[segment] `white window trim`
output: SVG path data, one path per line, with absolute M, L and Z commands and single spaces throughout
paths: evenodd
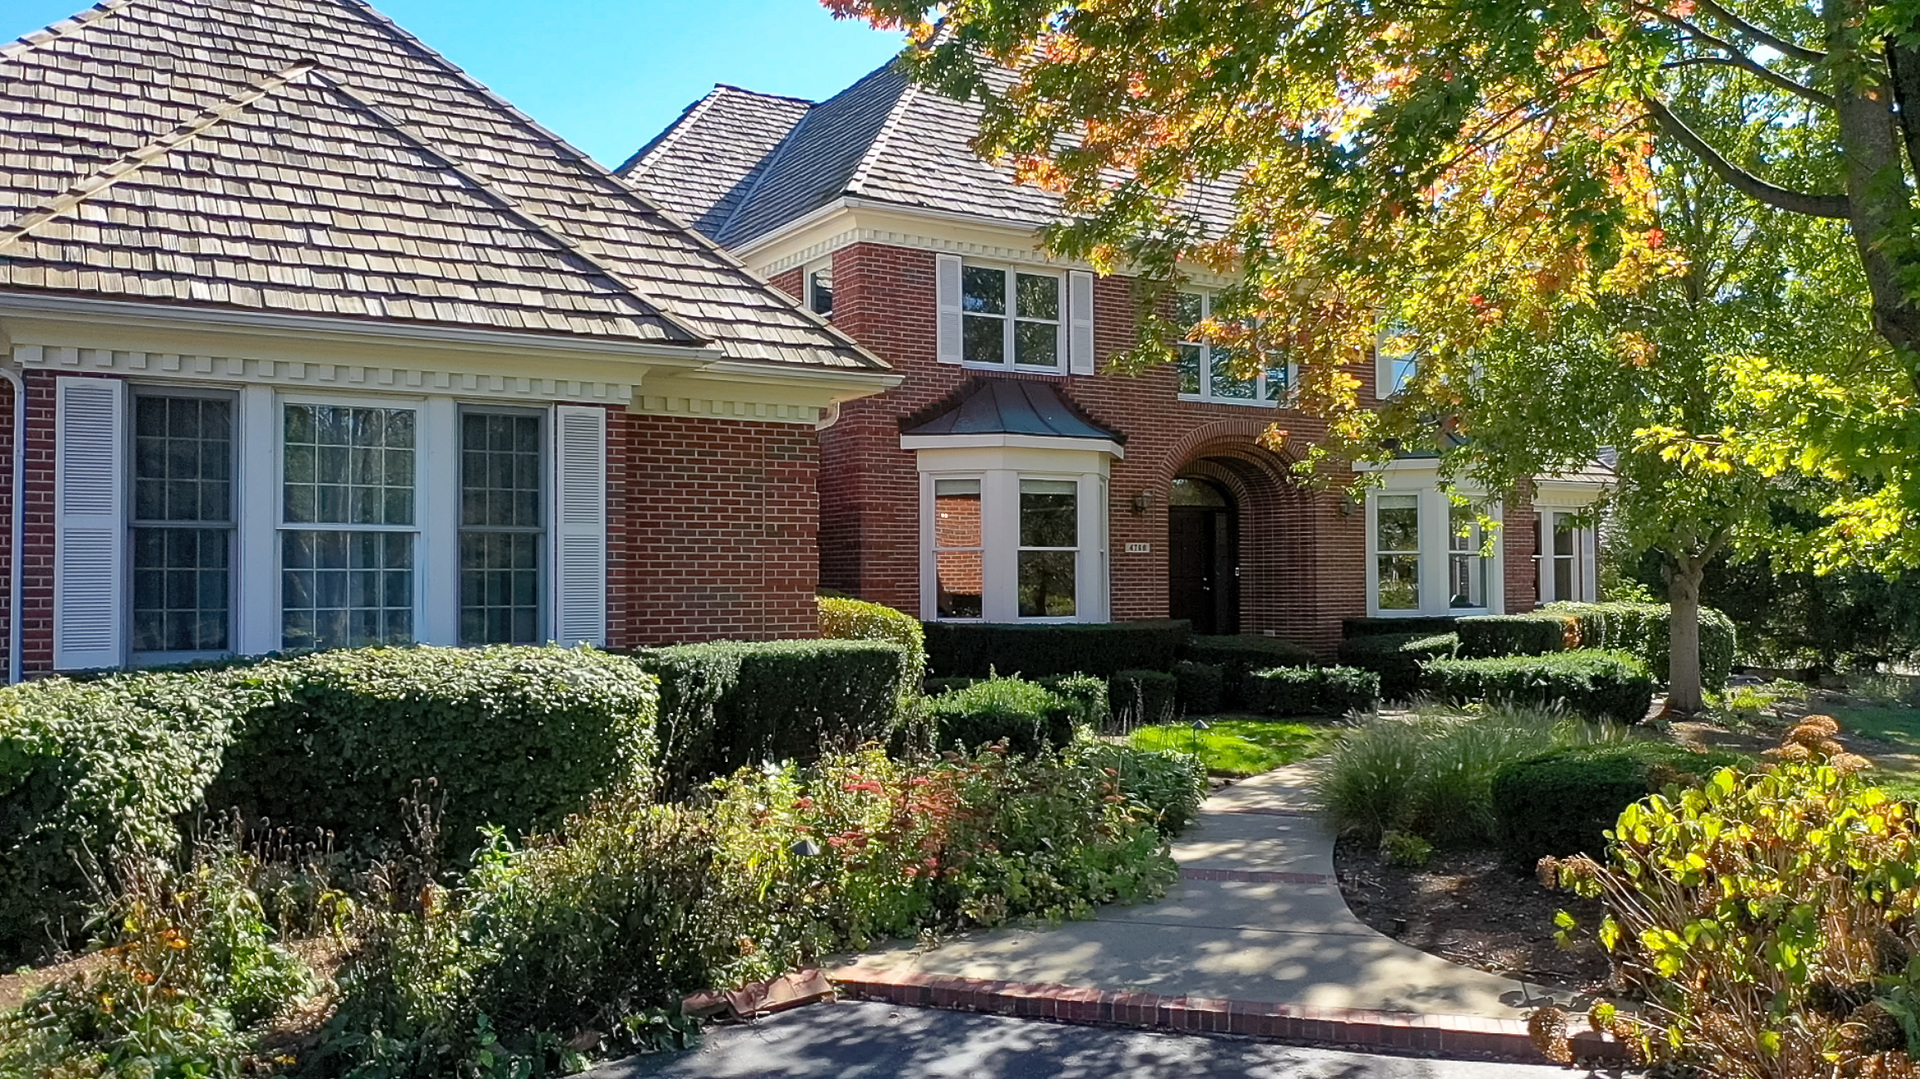
M 126 654 L 128 667 L 160 666 L 228 658 L 238 654 L 239 637 L 241 518 L 240 460 L 245 449 L 241 436 L 242 396 L 232 387 L 129 381 L 127 386 L 126 417 L 123 438 L 126 444 L 126 473 L 127 585 L 125 598 Z M 226 526 L 229 536 L 228 595 L 228 649 L 222 650 L 138 652 L 134 648 L 134 547 L 130 539 L 140 524 L 136 514 L 137 404 L 141 397 L 168 397 L 227 400 L 231 407 L 229 482 L 229 516 Z
M 1182 346 L 1191 346 L 1200 348 L 1200 392 L 1196 394 L 1179 392 L 1176 397 L 1184 402 L 1268 409 L 1290 407 L 1291 398 L 1298 379 L 1298 365 L 1290 361 L 1286 366 L 1287 385 L 1282 396 L 1269 397 L 1269 383 L 1264 367 L 1255 380 L 1256 396 L 1252 399 L 1214 396 L 1212 372 L 1213 347 L 1206 342 L 1184 339 L 1176 342 L 1176 349 Z M 1200 297 L 1202 320 L 1210 318 L 1214 293 L 1208 290 L 1184 289 L 1179 291 Z
M 833 260 L 829 257 L 805 265 L 802 269 L 802 290 L 801 301 L 806 310 L 825 318 L 831 318 L 830 312 L 823 314 L 817 310 L 815 303 L 815 287 L 814 280 L 815 274 L 824 271 L 831 273 L 833 269 Z
M 936 479 L 978 479 L 981 485 L 982 582 L 982 616 L 977 619 L 944 619 L 948 621 L 999 624 L 1061 624 L 1106 622 L 1110 619 L 1107 544 L 1108 455 L 1089 451 L 1074 452 L 1080 460 L 1062 460 L 1063 451 L 958 449 L 919 451 L 921 528 L 921 617 L 927 621 L 938 621 L 934 502 Z M 1075 579 L 1076 613 L 1071 617 L 1021 618 L 1018 612 L 1019 492 L 1021 479 L 1071 480 L 1078 483 L 1079 529 Z
M 1421 356 L 1417 350 L 1403 354 L 1389 354 L 1383 344 L 1392 331 L 1390 327 L 1382 326 L 1376 335 L 1374 353 L 1375 379 L 1375 397 L 1379 400 L 1389 400 L 1399 395 L 1405 384 L 1418 376 Z M 1397 379 L 1393 370 L 1399 363 L 1412 364 L 1406 379 Z
M 1504 565 L 1504 509 L 1498 502 L 1492 505 L 1485 514 L 1496 523 L 1491 552 L 1485 556 L 1487 605 L 1479 608 L 1452 608 L 1450 592 L 1445 586 L 1449 579 L 1452 498 L 1436 484 L 1431 469 L 1406 468 L 1385 469 L 1384 485 L 1368 490 L 1364 501 L 1366 610 L 1369 617 L 1388 618 L 1458 617 L 1505 613 Z M 1419 508 L 1419 563 L 1420 603 L 1417 609 L 1382 609 L 1379 605 L 1377 498 L 1383 495 L 1416 495 Z
M 966 259 L 961 264 L 960 356 L 962 365 L 968 369 L 1064 375 L 1069 373 L 1070 287 L 1066 273 L 1056 270 Z M 1015 327 L 1018 322 L 1046 323 L 1050 320 L 1021 317 L 1016 314 L 1016 282 L 1019 275 L 1053 278 L 1058 287 L 1056 326 L 1056 361 L 1051 367 L 1015 363 L 1016 347 Z M 1003 272 L 1005 283 L 1005 312 L 999 315 L 965 311 L 965 274 L 970 269 L 989 269 Z M 997 363 L 982 363 L 965 358 L 965 321 L 971 318 L 994 318 L 1003 320 L 1003 359 Z
M 985 472 L 943 472 L 924 474 L 922 478 L 922 543 L 925 585 L 923 591 L 926 620 L 962 623 L 981 623 L 986 621 L 985 613 L 987 609 L 985 569 L 989 547 L 986 521 L 987 481 Z M 982 569 L 982 615 L 978 617 L 941 617 L 938 612 L 938 553 L 947 550 L 965 552 L 978 551 L 981 557 Z M 971 480 L 980 484 L 980 540 L 978 546 L 941 548 L 937 543 L 937 507 L 936 492 L 939 481 Z
M 1598 602 L 1597 529 L 1591 524 L 1574 527 L 1574 552 L 1572 556 L 1572 596 L 1558 596 L 1556 588 L 1553 543 L 1555 515 L 1576 516 L 1583 511 L 1582 507 L 1547 505 L 1537 507 L 1537 539 L 1535 556 L 1537 583 L 1537 605 L 1542 606 L 1557 602 Z
M 463 616 L 460 547 L 461 534 L 469 530 L 461 521 L 461 503 L 464 497 L 465 475 L 464 417 L 469 414 L 534 417 L 540 421 L 539 464 L 541 522 L 536 533 L 537 620 L 536 644 L 556 639 L 553 563 L 554 559 L 556 491 L 553 444 L 554 440 L 554 420 L 552 408 L 532 408 L 512 403 L 462 400 L 455 403 L 454 463 L 451 484 L 453 495 L 450 550 L 446 554 L 454 566 L 450 578 L 453 624 L 450 628 L 451 639 L 463 645 L 460 622 Z M 478 532 L 494 531 L 484 526 L 475 526 L 470 530 Z

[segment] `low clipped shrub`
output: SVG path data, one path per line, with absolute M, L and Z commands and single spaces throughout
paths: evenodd
M 900 680 L 904 692 L 910 695 L 918 692 L 926 673 L 926 653 L 924 628 L 918 619 L 885 605 L 847 598 L 822 596 L 818 600 L 820 636 L 827 639 L 870 640 L 890 641 L 901 646 L 902 666 Z
M 1068 699 L 1039 684 L 1014 677 L 994 677 L 928 700 L 928 710 L 937 749 L 946 750 L 959 746 L 971 751 L 1003 741 L 1013 753 L 1030 756 L 1047 746 L 1064 747 L 1074 739 L 1076 707 Z
M 1561 707 L 1591 719 L 1606 719 L 1624 723 L 1640 723 L 1650 709 L 1655 684 L 1640 659 L 1626 653 L 1582 650 L 1541 656 L 1513 656 L 1489 659 L 1434 659 L 1423 666 L 1422 689 L 1434 698 L 1459 703 L 1481 700 L 1514 706 Z
M 820 640 L 816 641 L 719 642 L 650 649 L 636 655 L 639 664 L 660 679 L 661 768 L 671 797 L 685 792 L 690 785 L 758 762 L 810 761 L 825 752 L 849 750 L 869 741 L 888 741 L 902 719 L 898 700 L 911 689 L 903 684 L 902 645 L 886 640 Z
M 1530 613 L 1526 614 L 1474 616 L 1457 619 L 1456 630 L 1459 637 L 1459 655 L 1468 658 L 1484 658 L 1544 655 L 1581 647 L 1579 620 L 1560 614 Z
M 1246 704 L 1239 695 L 1246 676 L 1253 671 L 1285 667 L 1305 667 L 1313 664 L 1314 656 L 1310 650 L 1275 637 L 1248 634 L 1219 636 L 1195 636 L 1188 641 L 1183 657 L 1189 661 L 1222 667 L 1224 682 L 1223 707 L 1237 707 Z
M 1744 763 L 1738 755 L 1724 752 L 1698 753 L 1667 742 L 1633 741 L 1613 745 L 1568 747 L 1506 765 L 1496 774 L 1490 791 L 1502 849 L 1522 865 L 1531 866 L 1544 856 L 1603 855 L 1606 846 L 1605 834 L 1627 806 L 1676 782 L 1690 783 L 1724 768 Z
M 98 878 L 120 858 L 171 852 L 178 843 L 175 817 L 196 807 L 216 774 L 239 721 L 269 697 L 263 688 L 221 675 L 166 673 L 114 676 L 83 682 L 57 678 L 0 688 L 0 960 L 8 964 L 77 942 L 91 875 Z
M 1177 683 L 1177 697 L 1179 708 L 1189 715 L 1212 715 L 1221 711 L 1224 701 L 1225 677 L 1224 669 L 1217 665 L 1183 660 L 1175 664 L 1173 675 Z
M 607 789 L 650 784 L 658 755 L 654 731 L 659 695 L 655 679 L 625 657 L 591 650 L 502 646 L 490 648 L 376 648 L 325 652 L 226 671 L 214 679 L 262 696 L 246 717 L 206 798 L 211 806 L 240 806 L 247 814 L 292 827 L 328 829 L 348 842 L 400 837 L 402 826 L 396 807 L 419 780 L 433 778 L 445 802 L 444 853 L 460 858 L 480 845 L 483 826 L 498 826 L 515 835 L 556 822 Z
M 929 671 L 935 677 L 988 677 L 997 670 L 1032 678 L 1080 673 L 1109 677 L 1123 670 L 1169 671 L 1191 633 L 1186 621 L 1138 621 L 1105 623 L 1021 625 L 982 623 L 933 622 L 925 624 Z
M 1343 620 L 1343 639 L 1352 639 L 1366 636 L 1407 634 L 1436 635 L 1454 632 L 1456 628 L 1457 616 L 1436 616 L 1432 617 L 1356 617 Z
M 1377 674 L 1355 668 L 1335 667 L 1279 668 L 1254 672 L 1245 677 L 1242 695 L 1250 708 L 1263 714 L 1276 717 L 1307 715 L 1345 715 L 1350 712 L 1369 710 L 1378 703 L 1380 692 L 1380 680 Z
M 1419 690 L 1420 664 L 1425 660 L 1453 656 L 1460 646 L 1457 634 L 1404 633 L 1400 634 L 1374 634 L 1344 639 L 1339 647 L 1338 657 L 1342 665 L 1371 671 L 1380 677 L 1382 699 L 1407 701 Z
M 1581 647 L 1625 651 L 1639 656 L 1657 681 L 1663 684 L 1670 680 L 1671 615 L 1669 605 L 1628 603 L 1555 603 L 1543 609 L 1547 612 L 1577 619 L 1581 635 Z M 1723 612 L 1704 606 L 1700 609 L 1700 669 L 1703 689 L 1711 692 L 1723 688 L 1730 677 L 1737 650 L 1737 633 L 1733 622 Z
M 1110 681 L 1109 698 L 1116 715 L 1129 717 L 1132 723 L 1157 723 L 1165 721 L 1177 715 L 1178 680 L 1173 674 L 1154 670 L 1128 670 L 1117 672 Z
M 1037 679 L 1038 683 L 1067 700 L 1074 710 L 1076 723 L 1096 731 L 1106 729 L 1112 718 L 1108 680 L 1092 675 L 1076 674 Z
M 964 689 L 974 684 L 981 679 L 970 677 L 953 677 L 951 678 L 926 678 L 925 683 L 925 693 L 930 696 L 936 696 L 957 690 Z M 1106 683 L 1102 682 L 1103 688 Z

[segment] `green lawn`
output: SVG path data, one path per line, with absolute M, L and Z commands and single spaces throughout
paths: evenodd
M 1213 774 L 1237 776 L 1256 775 L 1315 755 L 1331 733 L 1326 726 L 1296 722 L 1220 718 L 1207 720 L 1211 728 L 1200 732 L 1185 724 L 1141 727 L 1133 732 L 1128 741 L 1136 748 L 1151 750 L 1169 749 L 1197 753 Z
M 1834 709 L 1832 713 L 1843 731 L 1890 744 L 1903 754 L 1920 755 L 1920 709 L 1890 702 L 1848 704 Z M 1903 760 L 1882 758 L 1877 761 L 1879 767 L 1868 775 L 1874 783 L 1896 797 L 1920 800 L 1920 772 L 1905 766 Z

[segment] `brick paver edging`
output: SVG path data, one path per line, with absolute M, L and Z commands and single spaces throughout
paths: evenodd
M 1102 990 L 1090 988 L 965 978 L 853 965 L 828 975 L 845 996 L 908 1006 L 944 1008 L 1085 1024 L 1104 1024 L 1171 1031 L 1243 1035 L 1307 1044 L 1433 1053 L 1447 1057 L 1539 1063 L 1545 1061 L 1531 1043 L 1523 1020 L 1302 1006 Z

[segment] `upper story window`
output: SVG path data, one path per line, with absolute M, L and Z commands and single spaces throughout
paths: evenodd
M 1418 374 L 1420 353 L 1414 348 L 1409 327 L 1398 324 L 1383 328 L 1377 340 L 1375 353 L 1376 369 L 1376 396 L 1383 401 L 1402 392 Z
M 1239 377 L 1234 370 L 1240 354 L 1234 350 L 1192 340 L 1178 342 L 1179 395 L 1183 400 L 1264 406 L 1285 400 L 1291 381 L 1287 364 L 1270 364 L 1254 378 Z M 1212 316 L 1212 295 L 1200 292 L 1179 292 L 1176 297 L 1176 320 L 1189 330 Z
M 833 310 L 833 269 L 830 262 L 812 268 L 807 271 L 805 281 L 805 300 L 807 308 L 823 317 L 830 318 Z
M 961 303 L 963 323 L 962 359 L 967 365 L 1060 372 L 1063 358 L 1062 279 L 1058 274 L 1025 272 L 1012 269 L 966 264 L 963 269 Z

